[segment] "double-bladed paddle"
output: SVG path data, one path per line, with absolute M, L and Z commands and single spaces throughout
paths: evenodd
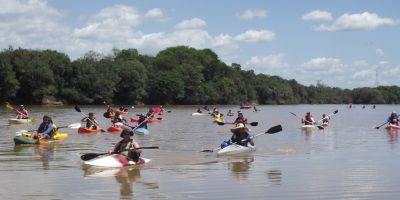
M 79 123 L 72 123 L 74 124 L 70 124 L 65 126 L 61 126 L 57 127 L 57 129 L 64 128 L 68 128 L 77 129 L 81 127 L 81 124 Z M 17 135 L 19 135 L 23 133 L 37 131 L 37 129 L 33 130 L 21 130 L 16 132 Z
M 282 131 L 282 127 L 281 125 L 278 125 L 274 126 L 270 128 L 265 132 L 258 134 L 255 135 L 250 138 L 253 138 L 258 137 L 258 136 L 266 134 L 272 134 L 277 133 Z M 206 150 L 202 150 L 201 152 L 213 152 L 218 150 L 222 148 L 220 146 L 219 148 Z M 241 141 L 243 141 L 247 140 L 245 139 L 243 140 Z
M 99 124 L 95 122 L 89 118 L 86 114 L 82 112 L 80 108 L 76 105 L 74 108 L 77 112 L 81 113 L 82 115 L 86 117 L 86 119 L 87 119 L 93 123 L 93 124 L 97 125 Z M 99 131 L 104 132 L 106 131 L 102 129 Z
M 102 155 L 106 155 L 110 153 L 86 153 L 88 154 L 84 154 L 80 157 L 81 159 L 81 160 L 85 161 L 90 160 Z M 159 147 L 157 146 L 151 146 L 149 147 L 145 147 L 133 148 L 136 149 L 159 149 Z
M 236 124 L 233 122 L 215 122 L 219 125 L 232 124 Z M 258 124 L 258 122 L 250 122 L 252 123 L 247 123 L 250 124 L 252 126 L 257 126 Z

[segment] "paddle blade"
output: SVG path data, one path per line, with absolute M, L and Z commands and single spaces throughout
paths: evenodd
M 277 125 L 277 126 L 272 127 L 265 132 L 265 133 L 272 134 L 282 131 L 282 126 L 281 125 Z
M 8 109 L 13 110 L 14 109 L 12 105 L 10 103 L 6 103 L 5 107 Z
M 87 153 L 89 154 L 85 154 L 80 157 L 81 159 L 81 160 L 85 161 L 93 159 L 99 156 L 109 154 L 107 153 Z
M 215 122 L 219 125 L 224 125 L 226 123 L 222 122 Z
M 80 108 L 76 105 L 74 108 L 77 112 L 82 112 Z
M 213 152 L 213 150 L 203 150 L 200 152 Z
M 319 125 L 317 125 L 317 127 L 319 130 L 323 130 L 325 128 L 323 126 Z
M 339 113 L 338 112 L 338 110 L 336 110 L 332 113 L 335 114 Z
M 291 114 L 297 117 L 297 115 L 295 113 L 291 112 L 290 111 Z
M 79 123 L 75 123 L 71 124 L 67 126 L 68 128 L 77 129 L 81 127 L 81 124 Z
M 250 125 L 253 126 L 257 126 L 258 124 L 258 122 L 251 122 Z

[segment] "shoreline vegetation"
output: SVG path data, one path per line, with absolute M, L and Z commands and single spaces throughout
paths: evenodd
M 234 63 L 227 65 L 219 59 L 217 54 L 209 49 L 196 49 L 185 46 L 170 47 L 153 56 L 139 54 L 136 49 L 113 49 L 109 56 L 90 51 L 82 57 L 72 61 L 65 53 L 49 50 L 35 50 L 19 48 L 15 49 L 11 47 L 0 52 L 0 98 L 2 102 L 9 102 L 25 104 L 52 105 L 85 104 L 100 105 L 105 101 L 113 104 L 140 105 L 236 105 L 246 102 L 251 102 L 255 104 L 377 104 L 400 104 L 400 86 L 381 86 L 373 88 L 367 87 L 351 89 L 343 89 L 336 87 L 331 87 L 321 84 L 306 86 L 300 84 L 294 79 L 286 80 L 278 76 L 272 76 L 265 74 L 257 74 L 252 70 L 242 70 L 240 64 Z

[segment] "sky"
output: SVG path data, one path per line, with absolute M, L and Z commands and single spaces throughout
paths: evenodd
M 218 55 L 220 60 L 229 65 L 233 63 L 240 64 L 243 70 L 252 70 L 257 74 L 277 75 L 285 79 L 293 79 L 306 86 L 319 84 L 346 89 L 394 85 L 400 86 L 400 11 L 400 1 L 395 0 L 235 0 L 71 0 L 0 0 L 0 49 L 19 48 L 40 50 L 50 49 L 65 53 L 73 60 L 83 57 L 86 52 L 93 51 L 106 55 L 111 54 L 114 48 L 120 49 L 135 48 L 141 54 L 156 56 L 158 52 L 173 46 L 183 45 L 199 49 L 211 49 Z

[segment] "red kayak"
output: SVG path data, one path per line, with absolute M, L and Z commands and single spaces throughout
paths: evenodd
M 162 118 L 151 118 L 146 121 L 150 123 L 155 122 L 161 122 L 162 120 Z M 131 118 L 131 122 L 137 123 L 138 121 L 139 123 L 139 118 L 137 117 L 133 117 L 135 118 Z
M 95 129 L 85 127 L 81 127 L 78 129 L 78 133 L 85 134 L 92 134 L 97 133 L 102 129 L 98 127 Z
M 110 126 L 107 130 L 109 132 L 114 133 L 118 133 L 122 132 L 123 128 L 121 127 L 114 126 Z

